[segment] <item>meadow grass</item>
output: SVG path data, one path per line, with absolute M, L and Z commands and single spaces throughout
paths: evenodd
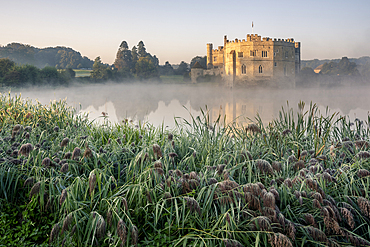
M 0 95 L 0 203 L 3 208 L 15 205 L 21 213 L 31 208 L 47 221 L 34 225 L 37 229 L 48 225 L 48 233 L 36 240 L 26 236 L 28 243 L 58 246 L 273 246 L 369 246 L 370 234 L 369 227 L 370 213 L 369 188 L 370 184 L 369 159 L 369 120 L 350 122 L 348 118 L 336 114 L 320 113 L 315 103 L 307 106 L 302 101 L 296 114 L 289 108 L 283 108 L 277 118 L 264 127 L 258 115 L 245 129 L 235 123 L 226 126 L 221 115 L 215 123 L 210 122 L 207 109 L 189 122 L 182 119 L 177 119 L 175 128 L 171 130 L 146 124 L 135 125 L 129 122 L 114 125 L 106 119 L 103 124 L 98 125 L 79 115 L 63 101 L 55 101 L 46 106 L 39 103 L 35 104 L 10 95 Z M 16 227 L 26 223 L 15 217 Z
M 84 70 L 74 69 L 75 74 L 76 72 L 75 77 L 90 77 L 90 75 L 92 71 L 93 70 Z

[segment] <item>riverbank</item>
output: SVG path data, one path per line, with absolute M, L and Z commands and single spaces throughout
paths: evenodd
M 357 121 L 352 124 L 345 118 L 339 118 L 335 115 L 321 116 L 316 105 L 305 106 L 301 103 L 297 114 L 287 108 L 265 127 L 259 119 L 245 128 L 233 124 L 225 125 L 220 117 L 215 123 L 210 122 L 206 112 L 184 123 L 179 123 L 172 129 L 135 124 L 130 122 L 115 124 L 106 121 L 100 126 L 81 116 L 76 116 L 64 101 L 56 101 L 47 106 L 26 101 L 19 97 L 0 95 L 0 182 L 1 221 L 0 234 L 1 244 L 56 245 L 74 246 L 95 245 L 179 246 L 183 245 L 202 246 L 245 246 L 256 245 L 289 246 L 302 245 L 309 246 L 322 245 L 339 246 L 369 244 L 368 224 L 370 215 L 369 186 L 369 134 L 368 123 Z

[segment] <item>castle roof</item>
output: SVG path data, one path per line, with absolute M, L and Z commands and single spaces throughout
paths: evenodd
M 197 61 L 193 66 L 192 68 L 199 68 L 204 69 L 201 64 Z

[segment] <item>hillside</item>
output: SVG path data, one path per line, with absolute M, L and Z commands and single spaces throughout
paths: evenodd
M 51 66 L 60 69 L 70 68 L 74 69 L 81 68 L 91 68 L 94 62 L 71 48 L 59 46 L 55 47 L 39 48 L 24 44 L 18 43 L 11 43 L 5 46 L 0 46 L 0 58 L 8 58 L 18 64 L 28 64 L 33 65 L 39 68 L 43 68 L 46 66 Z

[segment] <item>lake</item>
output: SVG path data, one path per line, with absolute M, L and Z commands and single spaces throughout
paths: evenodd
M 330 107 L 330 113 L 338 112 L 343 115 L 349 116 L 352 121 L 356 118 L 367 120 L 370 108 L 369 87 L 362 87 L 317 88 L 307 89 L 303 88 L 286 90 L 280 89 L 232 89 L 210 84 L 203 85 L 157 84 L 110 84 L 95 84 L 75 86 L 64 88 L 31 88 L 11 91 L 12 95 L 21 93 L 23 98 L 36 99 L 43 104 L 49 104 L 51 100 L 67 99 L 68 104 L 76 108 L 81 112 L 88 112 L 90 120 L 103 121 L 102 114 L 107 113 L 108 120 L 118 123 L 126 119 L 143 122 L 148 122 L 156 126 L 163 124 L 172 128 L 175 124 L 174 118 L 179 117 L 190 121 L 192 116 L 200 115 L 200 109 L 208 112 L 212 121 L 216 120 L 219 115 L 225 116 L 227 124 L 234 120 L 243 125 L 250 123 L 258 113 L 265 125 L 277 116 L 282 107 L 287 108 L 287 102 L 296 112 L 299 101 L 306 102 L 306 111 L 311 101 L 317 104 L 324 115 L 326 107 Z

